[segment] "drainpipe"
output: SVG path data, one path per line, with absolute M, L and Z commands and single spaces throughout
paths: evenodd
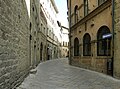
M 114 19 L 115 15 L 114 17 L 115 4 L 114 6 L 115 2 L 116 1 L 112 0 L 112 55 L 113 67 L 113 71 L 114 73 L 114 37 L 115 33 L 114 28 L 114 24 L 115 20 L 114 22 L 115 17 Z M 113 73 L 111 74 L 113 75 Z
M 70 0 L 69 4 L 70 8 L 68 9 L 70 9 L 69 20 L 69 63 L 71 66 L 71 58 L 72 60 L 71 55 L 72 57 L 71 53 L 72 55 L 71 50 L 71 0 Z

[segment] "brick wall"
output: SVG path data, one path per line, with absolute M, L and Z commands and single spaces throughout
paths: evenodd
M 25 2 L 24 0 L 0 0 L 0 89 L 10 89 L 15 88 L 20 81 L 22 81 L 25 76 L 28 72 L 30 64 L 30 61 L 28 57 L 29 57 L 28 52 L 28 47 L 29 41 L 28 39 L 29 19 Z

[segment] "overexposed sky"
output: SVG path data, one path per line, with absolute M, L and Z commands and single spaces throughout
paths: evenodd
M 30 0 L 24 0 L 26 1 L 28 13 L 28 14 L 30 18 Z
M 62 23 L 60 24 L 63 25 L 63 26 L 68 27 L 67 13 L 67 0 L 55 0 L 55 2 L 59 12 L 57 18 L 58 16 L 58 20 Z
M 62 26 L 64 26 L 64 27 L 68 27 L 68 20 L 67 20 L 67 0 L 55 0 L 55 3 L 57 7 L 59 12 L 58 15 L 57 15 L 58 19 L 61 23 Z M 63 28 L 63 31 L 62 32 L 63 34 L 62 34 L 62 41 L 68 42 L 69 41 L 68 34 L 66 34 L 66 33 L 68 33 L 68 30 L 67 30 Z M 65 33 L 65 34 L 64 34 Z

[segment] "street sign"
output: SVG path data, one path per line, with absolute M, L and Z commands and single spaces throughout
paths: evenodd
M 112 34 L 110 33 L 106 34 L 105 34 L 101 37 L 104 39 L 112 37 Z

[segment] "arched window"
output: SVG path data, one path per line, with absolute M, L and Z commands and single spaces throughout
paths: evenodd
M 89 34 L 87 33 L 86 33 L 83 38 L 83 56 L 91 56 L 91 38 Z
M 78 19 L 78 6 L 76 5 L 74 9 L 74 14 L 75 18 L 73 19 L 75 19 L 75 23 L 77 23 Z
M 79 42 L 78 38 L 75 38 L 74 41 L 74 56 L 79 56 Z
M 108 36 L 110 34 L 110 31 L 109 28 L 107 26 L 103 26 L 98 30 L 98 32 L 97 32 L 97 54 L 98 56 L 107 56 L 110 55 L 111 52 L 111 36 Z M 106 38 L 103 38 L 104 36 L 106 36 Z M 108 37 L 107 36 L 108 36 Z

